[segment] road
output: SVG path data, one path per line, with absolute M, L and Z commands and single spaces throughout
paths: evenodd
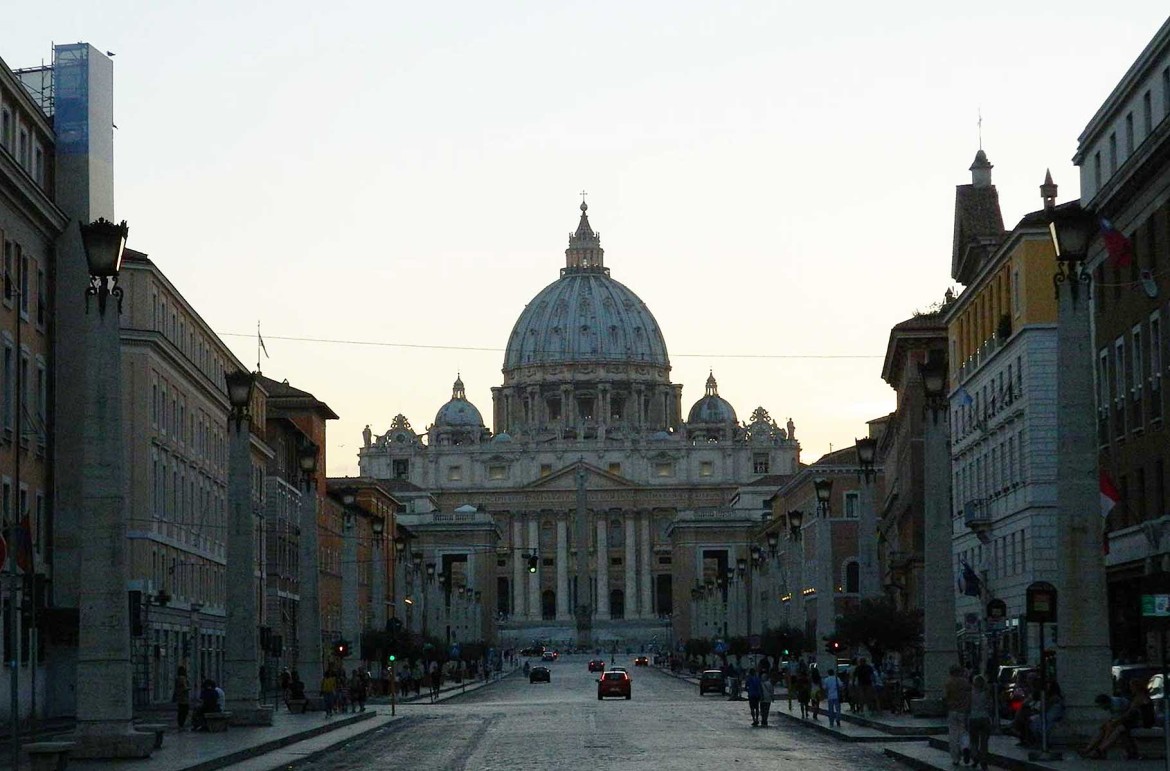
M 302 769 L 415 769 L 495 771 L 610 769 L 657 771 L 661 769 L 731 769 L 749 771 L 781 768 L 827 770 L 899 768 L 873 745 L 851 745 L 779 717 L 767 729 L 751 727 L 746 702 L 733 702 L 711 695 L 699 698 L 696 686 L 651 668 L 629 668 L 633 678 L 632 699 L 596 700 L 596 675 L 587 671 L 588 656 L 566 656 L 550 666 L 553 682 L 531 684 L 519 673 L 489 687 L 437 704 L 409 704 L 398 707 L 403 719 L 356 739 L 323 757 L 297 765 Z

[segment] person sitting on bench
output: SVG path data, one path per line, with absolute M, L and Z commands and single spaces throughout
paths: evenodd
M 193 731 L 208 731 L 205 715 L 219 712 L 219 695 L 214 681 L 210 679 L 205 679 L 202 684 L 200 695 L 200 701 L 192 716 Z

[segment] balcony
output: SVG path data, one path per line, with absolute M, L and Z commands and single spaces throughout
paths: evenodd
M 983 499 L 977 499 L 965 503 L 963 511 L 964 523 L 969 529 L 977 531 L 990 529 L 991 525 L 991 519 L 990 512 Z

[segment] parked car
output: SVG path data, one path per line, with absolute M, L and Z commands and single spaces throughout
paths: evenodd
M 588 664 L 588 672 L 604 672 L 605 668 L 605 664 L 603 660 L 599 659 L 591 659 Z
M 701 696 L 708 692 L 712 692 L 722 695 L 724 691 L 724 676 L 721 670 L 715 669 L 709 669 L 702 672 L 699 679 L 699 692 Z
M 601 700 L 607 696 L 624 696 L 627 700 L 632 698 L 632 680 L 625 671 L 610 671 L 603 673 L 598 682 L 597 699 Z
M 635 666 L 649 666 L 649 658 L 645 655 L 636 657 L 634 662 Z
M 531 668 L 529 676 L 530 678 L 530 683 L 542 682 L 551 683 L 551 672 L 547 667 L 541 666 L 536 666 Z

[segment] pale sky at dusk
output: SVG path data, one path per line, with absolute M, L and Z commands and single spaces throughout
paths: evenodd
M 315 394 L 342 416 L 329 427 L 329 474 L 355 474 L 363 425 L 381 434 L 399 411 L 421 432 L 446 400 L 458 370 L 488 425 L 507 338 L 525 303 L 557 277 L 584 188 L 611 274 L 645 300 L 663 330 L 685 410 L 701 396 L 709 368 L 743 421 L 761 404 L 781 423 L 793 417 L 807 463 L 863 434 L 865 421 L 893 410 L 893 391 L 879 378 L 890 327 L 942 297 L 949 281 L 954 195 L 978 149 L 977 114 L 1007 227 L 1041 204 L 1037 187 L 1050 167 L 1064 201 L 1076 197 L 1075 139 L 1166 17 L 1166 0 L 983 3 L 964 7 L 938 2 L 497 2 L 148 2 L 59 0 L 6 7 L 0 29 L 0 57 L 13 69 L 50 61 L 52 43 L 84 41 L 115 53 L 116 216 L 130 221 L 130 246 L 150 255 L 215 331 L 250 335 L 224 338 L 244 363 L 255 364 L 257 318 L 271 354 L 262 371 Z M 412 347 L 295 342 L 284 337 L 408 344 Z

